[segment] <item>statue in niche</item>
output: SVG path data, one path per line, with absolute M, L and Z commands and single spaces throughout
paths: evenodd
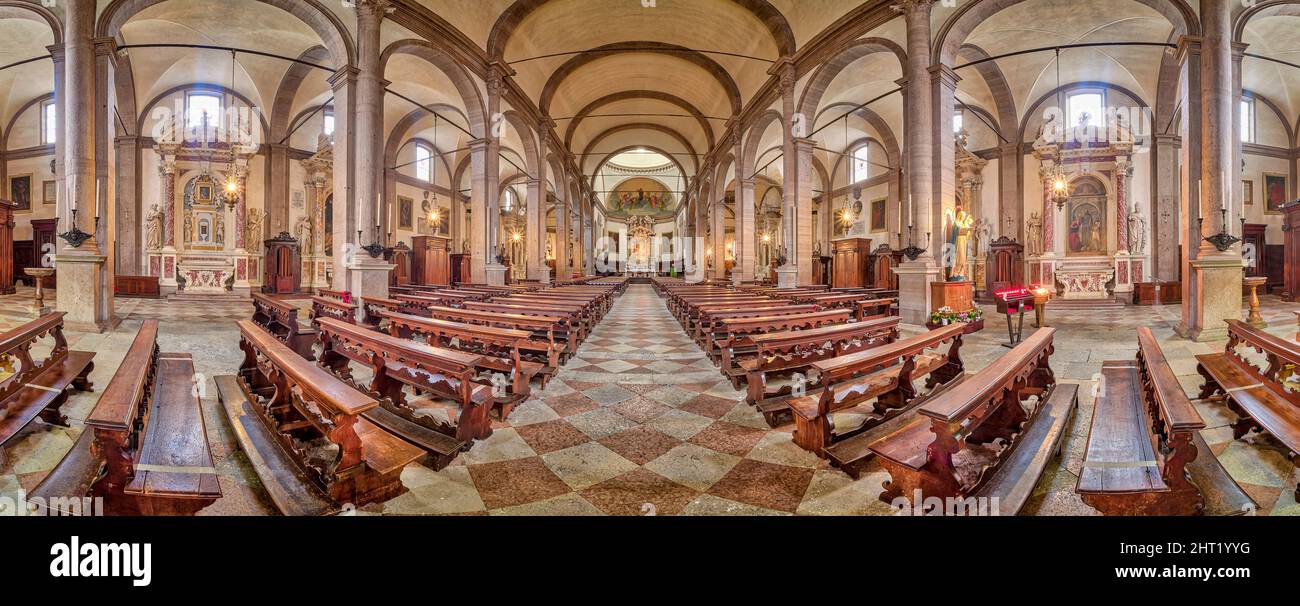
M 991 222 L 985 219 L 981 218 L 975 220 L 971 232 L 971 249 L 975 257 L 982 257 L 985 253 L 985 247 L 991 236 Z
M 1147 237 L 1147 221 L 1135 208 L 1128 218 L 1129 223 L 1128 242 L 1130 250 L 1133 254 L 1140 255 L 1144 253 Z
M 1038 255 L 1042 254 L 1042 229 L 1043 225 L 1042 220 L 1037 213 L 1031 213 L 1029 218 L 1026 223 L 1026 236 L 1028 247 L 1029 255 Z
M 215 235 L 214 240 L 216 244 L 223 245 L 225 244 L 225 223 L 224 219 L 220 218 L 216 220 L 215 231 Z
M 247 216 L 245 234 L 246 248 L 251 252 L 256 253 L 260 252 L 262 244 L 261 231 L 262 233 L 262 219 L 258 210 L 259 209 L 251 208 L 247 212 Z
M 967 280 L 971 276 L 969 267 L 971 236 L 974 219 L 963 208 L 958 208 L 954 213 L 950 213 L 949 217 L 950 225 L 949 242 L 953 247 L 954 254 L 949 273 L 949 281 Z
M 146 216 L 146 221 L 147 247 L 150 249 L 158 249 L 162 247 L 161 234 L 163 226 L 163 213 L 157 204 L 152 204 L 149 212 Z
M 186 209 L 184 216 L 183 242 L 187 245 L 191 243 L 193 237 L 194 223 L 194 218 L 192 212 L 188 209 Z

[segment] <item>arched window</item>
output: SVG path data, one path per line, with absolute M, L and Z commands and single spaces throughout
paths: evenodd
M 428 147 L 422 144 L 417 144 L 415 148 L 415 176 L 419 179 L 430 182 L 433 180 L 433 171 L 432 152 Z
M 46 145 L 51 145 L 56 143 L 58 136 L 59 125 L 57 119 L 57 109 L 54 101 L 47 101 L 42 104 L 41 111 L 41 123 L 42 143 Z
M 1089 125 L 1104 125 L 1105 115 L 1104 111 L 1105 105 L 1104 92 L 1095 90 L 1072 93 L 1067 99 L 1067 127 L 1078 126 L 1085 113 L 1089 118 Z
M 869 177 L 869 145 L 862 145 L 854 150 L 852 154 L 852 163 L 851 180 L 856 183 L 865 180 Z
M 503 193 L 500 204 L 500 208 L 503 213 L 514 212 L 516 201 L 514 191 L 510 188 L 506 188 Z
M 223 112 L 222 105 L 222 97 L 218 94 L 206 92 L 192 92 L 186 95 L 186 128 L 199 128 L 203 126 L 205 115 L 208 128 L 216 128 L 220 126 Z
M 334 111 L 328 108 L 322 111 L 323 119 L 323 134 L 329 136 L 334 133 L 336 125 Z
M 960 133 L 963 127 L 964 121 L 964 115 L 962 110 L 956 110 L 953 115 L 952 124 L 954 133 Z
M 1256 143 L 1256 135 L 1255 104 L 1254 98 L 1244 98 L 1240 103 L 1240 133 L 1241 141 L 1247 143 Z

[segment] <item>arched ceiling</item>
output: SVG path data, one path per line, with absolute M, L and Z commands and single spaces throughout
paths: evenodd
M 1266 96 L 1279 107 L 1293 123 L 1300 113 L 1300 69 L 1247 56 L 1243 59 L 1242 82 L 1244 89 Z M 1248 52 L 1293 63 L 1300 64 L 1300 14 L 1295 16 L 1285 15 L 1260 15 L 1249 20 L 1244 28 L 1242 41 L 1249 44 Z
M 52 61 L 41 60 L 0 71 L 0 128 L 4 128 L 19 110 L 32 100 L 52 93 L 54 76 Z M 48 24 L 6 13 L 0 20 L 0 27 L 4 28 L 5 35 L 0 40 L 0 65 L 5 65 L 49 54 L 46 47 L 54 43 L 53 34 Z

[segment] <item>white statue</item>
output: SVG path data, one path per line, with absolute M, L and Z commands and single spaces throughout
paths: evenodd
M 225 222 L 224 217 L 217 217 L 215 221 L 216 222 L 215 229 L 215 244 L 224 245 L 225 241 Z
M 160 249 L 162 245 L 161 239 L 163 226 L 163 213 L 158 204 L 152 204 L 149 212 L 146 216 L 147 247 L 152 250 Z
M 1147 221 L 1135 208 L 1128 218 L 1129 223 L 1128 240 L 1130 252 L 1136 255 L 1140 255 L 1144 253 L 1147 239 Z
M 305 215 L 298 218 L 295 227 L 295 236 L 299 241 L 300 250 L 312 250 L 311 241 L 313 236 L 311 223 L 309 217 Z
M 194 220 L 192 212 L 188 209 L 186 209 L 184 217 L 184 228 L 183 239 L 184 243 L 188 245 L 191 241 L 194 227 Z
M 1031 213 L 1029 218 L 1026 223 L 1026 238 L 1030 255 L 1038 255 L 1042 254 L 1042 228 L 1043 224 L 1037 213 Z

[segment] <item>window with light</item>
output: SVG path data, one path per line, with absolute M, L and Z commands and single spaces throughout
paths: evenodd
M 863 145 L 853 151 L 852 158 L 852 182 L 858 182 L 865 180 L 869 177 L 869 146 Z
M 1104 125 L 1104 95 L 1100 92 L 1081 92 L 1070 95 L 1067 100 L 1068 127 L 1074 127 L 1079 125 L 1082 118 L 1085 114 L 1089 116 L 1089 124 L 1095 126 Z
M 431 150 L 427 147 L 423 145 L 417 145 L 415 149 L 415 174 L 416 178 L 426 181 L 432 181 L 432 167 L 433 167 Z
M 1240 134 L 1242 142 L 1251 143 L 1256 143 L 1255 112 L 1255 104 L 1253 99 L 1243 99 L 1240 103 Z
M 186 119 L 187 128 L 201 128 L 206 114 L 209 127 L 220 127 L 222 111 L 222 98 L 218 95 L 207 93 L 192 93 L 187 96 Z
M 48 145 L 56 143 L 58 134 L 57 108 L 55 102 L 47 102 L 43 104 L 41 111 L 41 122 L 42 143 Z
M 326 110 L 323 115 L 323 135 L 329 136 L 333 134 L 335 130 L 335 117 L 333 112 L 329 110 Z

